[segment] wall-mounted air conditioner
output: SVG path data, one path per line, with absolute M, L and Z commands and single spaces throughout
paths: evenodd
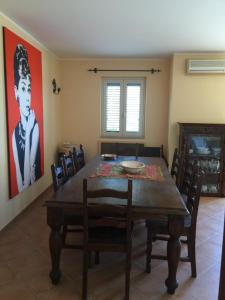
M 191 74 L 196 73 L 225 73 L 225 60 L 220 59 L 216 60 L 198 60 L 188 59 L 187 62 L 187 73 Z

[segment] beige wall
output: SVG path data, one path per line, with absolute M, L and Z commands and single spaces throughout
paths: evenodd
M 169 85 L 170 59 L 156 59 L 152 60 L 138 59 L 99 59 L 97 60 L 69 60 L 71 61 L 62 60 L 60 64 L 61 78 L 63 87 L 61 96 L 62 100 L 61 107 L 63 135 L 62 142 L 67 141 L 79 144 L 83 143 L 87 151 L 88 159 L 94 157 L 98 152 L 98 141 L 100 140 L 101 126 L 100 120 L 101 118 L 101 91 L 102 77 L 118 76 L 123 77 L 135 76 L 138 77 L 146 77 L 147 91 L 145 117 L 146 115 L 145 136 L 144 140 L 136 140 L 147 144 L 145 145 L 158 146 L 163 144 L 167 150 L 168 122 L 168 105 Z M 95 67 L 102 69 L 141 69 L 160 68 L 162 72 L 153 74 L 140 72 L 100 72 L 96 74 L 88 72 L 88 69 Z
M 52 94 L 52 85 L 51 83 L 53 78 L 59 78 L 59 65 L 56 57 L 36 41 L 28 34 L 21 30 L 18 26 L 2 15 L 0 15 L 0 84 L 0 230 L 17 215 L 51 184 L 50 164 L 52 163 L 60 137 L 59 124 L 59 108 L 60 98 Z M 12 199 L 9 199 L 8 192 L 8 162 L 7 148 L 6 109 L 5 94 L 4 71 L 3 42 L 2 26 L 5 26 L 20 36 L 25 39 L 42 52 L 42 64 L 43 86 L 43 98 L 44 120 L 44 176 L 27 189 Z
M 178 129 L 177 122 L 218 123 L 225 123 L 225 74 L 186 74 L 185 64 L 188 58 L 199 59 L 225 59 L 225 54 L 209 54 L 196 55 L 186 54 L 175 54 L 172 61 L 170 94 L 169 117 L 169 132 L 168 136 L 169 156 L 171 160 L 174 149 L 178 144 L 179 133 Z

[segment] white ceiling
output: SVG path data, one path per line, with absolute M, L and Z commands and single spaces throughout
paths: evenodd
M 101 57 L 160 57 L 167 56 L 175 52 L 225 52 L 225 0 L 110 0 L 25 0 L 0 0 L 0 11 L 14 21 L 57 55 L 62 58 Z

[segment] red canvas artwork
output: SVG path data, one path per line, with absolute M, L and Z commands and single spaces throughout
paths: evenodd
M 3 28 L 4 36 L 5 79 L 6 89 L 7 119 L 8 150 L 9 170 L 9 194 L 11 199 L 32 184 L 44 174 L 44 156 L 43 133 L 43 109 L 42 86 L 42 63 L 41 52 L 24 40 L 6 28 Z

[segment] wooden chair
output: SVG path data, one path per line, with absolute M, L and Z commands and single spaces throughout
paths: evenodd
M 184 166 L 184 157 L 183 153 L 179 153 L 177 147 L 174 152 L 173 159 L 171 167 L 171 171 L 170 173 L 171 175 L 174 179 L 177 187 L 180 189 L 181 182 L 181 178 Z
M 70 153 L 69 155 L 65 155 L 61 156 L 61 163 L 63 167 L 64 171 L 64 173 L 67 179 L 68 179 L 73 176 L 75 175 L 76 171 L 76 170 L 72 154 Z
M 56 164 L 52 164 L 51 166 L 51 170 L 53 183 L 53 187 L 55 192 L 59 189 L 59 187 L 65 183 L 66 181 L 66 175 L 65 177 L 63 166 L 56 166 Z
M 167 166 L 168 168 L 168 163 L 166 158 L 165 157 L 163 149 L 163 145 L 159 146 L 161 147 L 141 147 L 139 150 L 138 156 L 147 157 L 160 157 L 164 159 Z
M 80 148 L 78 151 L 74 146 L 73 150 L 73 153 L 72 154 L 75 167 L 77 173 L 81 168 L 83 168 L 85 165 L 85 158 L 83 146 L 84 145 L 80 144 Z
M 125 299 L 129 300 L 130 273 L 131 265 L 131 246 L 132 242 L 131 237 L 132 226 L 131 224 L 132 202 L 132 181 L 128 180 L 128 191 L 119 191 L 110 189 L 94 190 L 87 190 L 87 180 L 84 178 L 83 185 L 83 205 L 84 227 L 84 244 L 83 267 L 83 284 L 82 299 L 87 300 L 88 272 L 88 255 L 90 251 L 107 252 L 121 252 L 126 253 L 126 269 L 125 292 Z M 121 205 L 111 203 L 111 204 L 102 203 L 94 204 L 88 201 L 92 198 L 116 198 L 121 199 Z M 93 219 L 93 214 L 97 218 Z
M 82 243 L 76 244 L 70 244 L 66 242 L 66 238 L 68 233 L 71 232 L 83 232 L 83 218 L 79 216 L 75 217 L 65 213 L 64 215 L 64 219 L 62 233 L 62 246 L 63 248 L 76 249 L 81 249 L 83 248 Z M 68 179 L 67 175 L 66 177 L 65 175 L 65 171 L 64 171 L 67 166 L 65 162 L 64 163 L 64 168 L 61 164 L 61 166 L 57 166 L 54 164 L 51 165 L 52 176 L 53 182 L 54 191 L 56 192 Z
M 192 277 L 197 277 L 196 266 L 195 244 L 196 234 L 196 226 L 198 210 L 200 196 L 202 183 L 202 172 L 197 169 L 194 173 L 191 183 L 190 189 L 188 193 L 187 202 L 186 204 L 189 211 L 190 215 L 185 218 L 183 230 L 181 235 L 187 237 L 188 255 L 187 257 L 181 257 L 180 259 L 181 261 L 190 262 L 191 264 Z M 150 274 L 151 268 L 151 259 L 162 259 L 167 260 L 167 256 L 155 255 L 152 254 L 152 238 L 162 240 L 168 241 L 168 233 L 168 219 L 160 219 L 156 220 L 147 220 L 147 247 L 146 268 L 146 272 Z
M 140 150 L 143 146 L 143 144 L 135 143 L 116 143 L 118 142 L 113 143 L 107 142 L 103 142 L 105 143 L 101 143 L 101 151 L 100 149 L 101 154 L 114 154 L 122 156 L 135 156 L 137 157 L 140 151 Z

